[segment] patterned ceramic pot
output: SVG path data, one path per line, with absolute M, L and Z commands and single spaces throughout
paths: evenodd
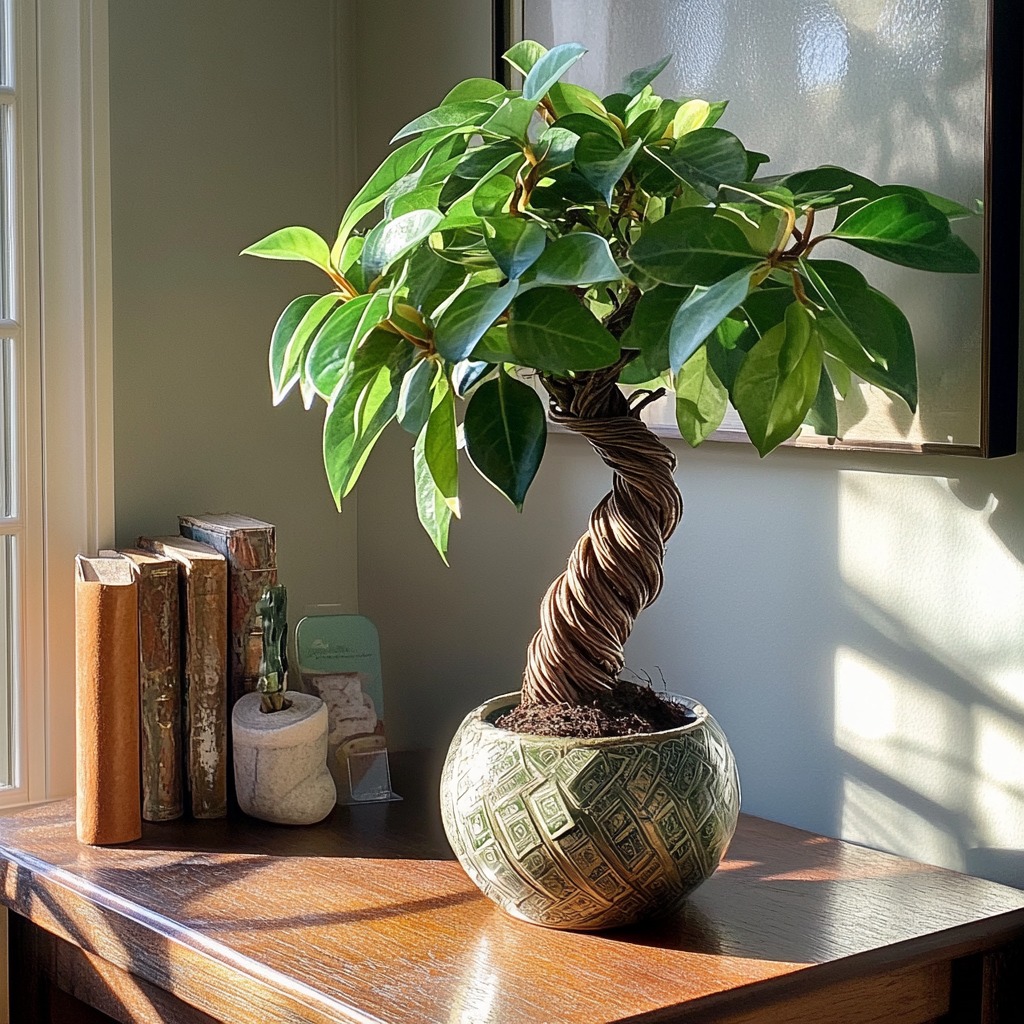
M 672 697 L 692 709 L 697 720 L 676 729 L 621 738 L 577 739 L 522 735 L 494 727 L 492 721 L 518 702 L 518 693 L 489 700 L 468 715 L 453 738 L 440 781 L 442 816 L 447 836 L 462 866 L 482 891 L 513 916 L 553 928 L 591 930 L 623 926 L 671 912 L 716 869 L 735 830 L 740 802 L 738 770 L 722 729 L 703 706 L 686 698 Z

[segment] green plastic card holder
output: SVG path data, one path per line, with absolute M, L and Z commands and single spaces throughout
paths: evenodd
M 298 666 L 304 690 L 324 699 L 329 715 L 328 765 L 336 784 L 339 803 L 349 804 L 402 800 L 392 789 L 385 732 L 384 699 L 381 671 L 379 636 L 373 623 L 364 616 L 334 613 L 328 608 L 317 608 L 303 618 L 296 627 L 295 638 Z

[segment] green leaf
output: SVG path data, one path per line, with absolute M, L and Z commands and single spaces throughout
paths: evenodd
M 388 221 L 383 221 L 367 235 L 360 262 L 369 281 L 373 281 L 392 263 L 426 238 L 442 222 L 443 216 L 436 210 L 415 210 Z
M 290 391 L 299 378 L 299 368 L 298 364 L 286 369 L 285 362 L 289 344 L 298 326 L 309 309 L 322 297 L 314 294 L 301 296 L 291 301 L 279 318 L 272 334 L 269 352 L 269 369 L 274 405 L 279 404 Z
M 473 394 L 467 406 L 463 424 L 468 455 L 476 470 L 521 510 L 527 493 L 542 460 L 546 439 L 546 415 L 540 398 L 534 389 L 501 371 L 496 379 L 484 382 Z
M 611 204 L 613 190 L 631 164 L 643 141 L 639 139 L 626 149 L 603 134 L 591 133 L 582 136 L 576 146 L 575 161 L 577 169 L 581 175 L 601 193 L 607 204 Z
M 286 309 L 279 320 L 272 338 L 270 353 L 271 382 L 273 391 L 273 404 L 277 405 L 285 398 L 298 379 L 310 344 L 314 335 L 330 312 L 341 301 L 338 293 L 315 298 L 312 303 L 306 304 L 307 295 L 295 300 Z M 285 342 L 285 336 L 290 328 L 291 333 Z
M 803 421 L 818 392 L 822 365 L 822 347 L 810 314 L 802 304 L 794 301 L 787 310 L 785 321 L 768 331 L 751 349 L 737 374 L 732 394 L 733 402 L 749 435 L 762 457 L 793 435 Z
M 728 404 L 727 390 L 710 364 L 706 346 L 700 346 L 673 379 L 676 399 L 676 421 L 681 435 L 692 447 L 696 447 L 709 437 L 720 426 Z
M 435 311 L 445 299 L 457 292 L 465 280 L 466 272 L 464 268 L 440 257 L 426 245 L 415 250 L 409 257 L 408 289 L 408 302 L 428 318 L 433 318 Z
M 588 134 L 597 134 L 602 135 L 621 147 L 621 137 L 617 128 L 610 122 L 591 111 L 584 112 L 572 112 L 559 117 L 551 127 L 570 131 L 578 137 Z
M 708 120 L 711 113 L 711 104 L 701 99 L 692 99 L 684 102 L 679 106 L 672 120 L 673 129 L 672 133 L 675 138 L 679 139 L 688 133 L 704 127 Z
M 572 164 L 575 154 L 575 149 L 579 138 L 577 134 L 565 128 L 553 125 L 543 132 L 537 142 L 536 150 L 540 155 L 539 163 L 543 174 L 550 174 L 554 171 Z
M 607 111 L 598 96 L 586 88 L 568 83 L 559 83 L 550 87 L 547 97 L 557 119 L 574 112 L 594 113 L 602 117 L 607 117 Z
M 439 354 L 450 362 L 457 362 L 468 357 L 486 332 L 511 304 L 519 288 L 518 281 L 511 281 L 502 286 L 486 284 L 469 287 L 459 294 L 440 317 L 435 329 L 434 344 Z
M 787 215 L 784 210 L 758 202 L 751 202 L 720 203 L 716 215 L 733 223 L 741 230 L 754 251 L 766 256 L 774 252 L 782 240 L 788 223 Z
M 916 356 L 911 327 L 905 316 L 887 296 L 869 286 L 861 274 L 853 268 L 837 261 L 813 260 L 802 263 L 813 293 L 825 299 L 824 303 L 830 314 L 818 317 L 818 330 L 827 352 L 864 380 L 902 398 L 912 411 L 916 409 L 918 393 Z
M 963 240 L 951 232 L 948 219 L 932 206 L 912 195 L 898 193 L 884 196 L 859 208 L 829 233 L 829 237 L 839 238 L 864 251 L 893 263 L 917 269 L 948 273 L 976 273 L 980 271 L 980 262 L 977 256 Z
M 648 154 L 661 162 L 678 177 L 708 199 L 714 199 L 722 183 L 744 180 L 747 175 L 747 152 L 740 141 L 735 135 L 718 128 L 701 128 L 683 135 L 668 152 L 652 146 L 647 149 Z
M 489 251 L 504 274 L 511 279 L 519 278 L 534 263 L 544 250 L 547 239 L 545 231 L 537 222 L 521 217 L 499 216 L 483 220 L 485 241 Z
M 509 325 L 509 341 L 518 363 L 525 367 L 556 373 L 602 368 L 614 362 L 619 354 L 619 342 L 580 302 L 574 295 L 562 288 L 539 287 L 518 295 L 511 305 Z
M 678 309 L 672 321 L 669 343 L 670 367 L 677 374 L 683 366 L 704 341 L 731 312 L 744 301 L 749 290 L 751 270 L 745 268 L 707 287 L 697 286 Z
M 602 236 L 588 232 L 575 232 L 562 236 L 549 243 L 524 278 L 524 282 L 540 285 L 586 286 L 620 280 L 622 275 L 611 252 L 608 241 Z
M 412 357 L 412 348 L 403 339 L 383 331 L 373 331 L 358 348 L 352 371 L 333 395 L 325 419 L 323 441 L 324 463 L 332 494 L 339 510 L 343 499 L 354 487 L 365 461 L 380 434 L 396 413 L 401 379 Z
M 391 139 L 392 143 L 409 136 L 441 128 L 452 128 L 472 125 L 477 126 L 482 124 L 494 113 L 494 104 L 477 100 L 443 104 L 419 116 L 399 130 Z
M 503 59 L 513 68 L 525 77 L 536 64 L 548 51 L 544 46 L 532 40 L 522 40 L 511 47 L 503 55 Z
M 976 212 L 955 201 L 916 187 L 894 184 L 881 186 L 878 191 L 880 196 L 895 194 L 909 194 L 925 202 L 951 220 L 975 217 Z
M 448 564 L 446 555 L 452 511 L 446 500 L 435 484 L 426 458 L 425 443 L 427 427 L 425 425 L 418 437 L 413 450 L 416 502 L 418 518 L 446 565 Z
M 647 227 L 630 251 L 630 258 L 642 270 L 656 280 L 671 285 L 709 285 L 747 268 L 751 269 L 760 262 L 760 257 L 754 253 L 742 232 L 734 225 L 716 216 L 712 208 L 688 207 L 673 212 Z
M 397 420 L 402 429 L 414 435 L 418 435 L 426 423 L 431 411 L 432 403 L 432 389 L 439 368 L 436 362 L 426 359 L 419 359 L 403 377 L 396 412 Z
M 287 227 L 276 231 L 243 250 L 239 255 L 251 255 L 269 259 L 303 261 L 308 262 L 326 271 L 330 270 L 330 253 L 327 243 L 316 233 L 306 227 Z
M 823 365 L 818 390 L 816 396 L 805 418 L 805 422 L 818 434 L 828 437 L 838 437 L 838 414 L 834 388 L 826 368 Z
M 527 141 L 527 131 L 536 109 L 536 103 L 521 97 L 513 97 L 500 106 L 480 127 L 482 133 L 495 135 L 522 142 Z
M 621 91 L 631 97 L 638 95 L 643 89 L 654 81 L 668 65 L 672 58 L 672 54 L 667 54 L 659 60 L 636 70 L 627 75 L 623 81 Z
M 458 493 L 458 450 L 456 442 L 456 420 L 453 394 L 444 378 L 439 376 L 435 387 L 433 408 L 429 416 L 424 433 L 424 454 L 435 485 L 455 515 L 459 516 Z
M 485 101 L 504 95 L 507 90 L 500 83 L 488 78 L 477 77 L 464 80 L 456 85 L 443 99 L 441 106 L 445 106 L 454 103 L 472 101 Z
M 310 347 L 304 363 L 304 376 L 317 394 L 329 400 L 347 367 L 351 364 L 350 348 L 356 340 L 358 327 L 365 308 L 370 301 L 370 296 L 360 294 L 333 311 L 318 332 Z
M 636 348 L 641 352 L 640 358 L 627 366 L 620 378 L 623 383 L 639 384 L 654 379 L 669 368 L 669 339 L 671 326 L 677 311 L 690 293 L 690 289 L 659 285 L 641 296 L 634 311 L 632 319 L 621 339 L 622 349 Z
M 362 236 L 355 236 L 347 239 L 340 251 L 338 262 L 338 267 L 342 274 L 347 274 L 357 263 L 361 255 L 365 240 Z
M 452 386 L 457 395 L 464 398 L 471 391 L 474 386 L 495 369 L 495 364 L 477 360 L 463 360 L 454 365 L 451 376 Z
M 539 58 L 533 65 L 525 79 L 522 90 L 523 98 L 536 104 L 547 94 L 549 90 L 565 73 L 573 65 L 588 51 L 579 43 L 564 43 L 554 47 Z
M 515 356 L 511 349 L 508 338 L 508 329 L 507 324 L 497 324 L 486 332 L 484 336 L 474 349 L 471 356 L 472 361 L 489 363 L 494 365 L 510 362 L 515 362 Z
M 515 183 L 513 179 L 503 174 L 498 174 L 478 186 L 472 193 L 472 207 L 475 214 L 479 217 L 496 216 L 505 212 L 512 194 L 515 188 Z

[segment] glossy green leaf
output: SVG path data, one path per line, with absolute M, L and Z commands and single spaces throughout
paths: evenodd
M 548 51 L 544 46 L 532 40 L 522 40 L 511 47 L 503 55 L 503 59 L 513 68 L 525 77 L 536 64 Z
M 817 394 L 804 420 L 817 434 L 828 437 L 836 437 L 838 433 L 838 413 L 834 387 L 827 371 L 823 365 Z
M 709 361 L 706 345 L 697 349 L 678 373 L 674 377 L 675 409 L 676 421 L 681 435 L 692 447 L 696 447 L 709 437 L 720 426 L 728 404 L 728 393 Z
M 378 437 L 396 412 L 401 379 L 412 357 L 411 346 L 401 338 L 383 331 L 373 331 L 359 347 L 352 370 L 332 397 L 325 419 L 323 441 L 324 463 L 332 494 L 339 510 L 343 499 L 355 485 L 363 465 Z
M 435 311 L 441 303 L 459 290 L 466 277 L 464 268 L 440 257 L 427 246 L 421 246 L 409 256 L 408 287 L 408 302 L 428 318 L 432 318 Z
M 527 131 L 536 110 L 536 103 L 521 97 L 513 97 L 500 106 L 481 126 L 481 132 L 523 142 L 527 140 Z
M 620 377 L 623 383 L 640 384 L 653 379 L 669 369 L 669 341 L 671 326 L 677 311 L 690 293 L 690 289 L 659 285 L 641 296 L 634 311 L 632 319 L 621 339 L 622 349 L 636 348 L 641 352 L 640 359 L 629 365 Z
M 326 242 L 316 233 L 306 227 L 287 227 L 276 231 L 243 250 L 240 254 L 280 260 L 306 261 L 324 270 L 329 270 L 330 262 L 330 251 Z
M 909 194 L 927 203 L 950 220 L 969 218 L 975 216 L 976 212 L 955 201 L 928 191 L 910 186 L 896 184 L 880 186 L 879 191 L 880 196 L 895 194 Z
M 632 261 L 655 280 L 672 285 L 710 285 L 746 268 L 752 269 L 760 260 L 741 231 L 734 225 L 716 216 L 713 208 L 689 207 L 673 212 L 655 223 L 648 226 L 629 252 Z
M 286 309 L 279 320 L 273 335 L 270 350 L 270 365 L 273 402 L 276 406 L 284 399 L 299 378 L 310 345 L 315 334 L 328 316 L 341 300 L 337 293 L 314 298 L 311 303 L 306 303 L 307 296 L 296 299 Z
M 562 236 L 549 243 L 525 276 L 524 282 L 540 285 L 589 286 L 595 284 L 620 280 L 622 275 L 611 252 L 608 241 L 602 236 L 589 232 L 574 232 Z
M 476 470 L 521 510 L 527 493 L 542 460 L 546 439 L 546 416 L 540 397 L 532 388 L 501 371 L 496 379 L 483 382 L 468 401 L 463 424 L 468 455 Z
M 676 374 L 711 333 L 747 296 L 750 284 L 751 270 L 744 268 L 711 285 L 695 287 L 692 292 L 679 307 L 672 321 L 669 340 L 670 369 Z
M 355 236 L 347 239 L 339 252 L 338 267 L 342 274 L 348 274 L 351 269 L 356 266 L 361 255 L 365 240 L 363 236 Z
M 404 376 L 401 384 L 396 412 L 396 418 L 402 429 L 414 435 L 418 435 L 426 423 L 432 408 L 432 388 L 439 369 L 437 363 L 427 359 L 419 359 Z
M 558 119 L 570 113 L 593 113 L 603 117 L 607 117 L 607 113 L 599 97 L 591 91 L 583 87 L 568 83 L 560 82 L 551 87 L 548 92 L 547 98 Z
M 518 278 L 534 263 L 544 250 L 547 239 L 545 231 L 537 222 L 521 217 L 498 217 L 484 219 L 484 232 L 487 248 L 506 277 L 513 279 Z
M 755 201 L 747 202 L 723 203 L 719 205 L 716 215 L 733 223 L 741 230 L 754 251 L 767 256 L 776 250 L 783 238 L 788 222 L 787 214 L 784 210 Z
M 508 339 L 508 325 L 503 323 L 494 326 L 488 330 L 472 352 L 471 359 L 477 362 L 483 362 L 497 365 L 509 362 L 515 362 L 515 357 Z
M 456 424 L 454 396 L 443 376 L 437 380 L 433 407 L 428 419 L 424 433 L 424 454 L 434 482 L 454 514 L 459 516 L 458 495 L 458 451 L 456 441 Z
M 509 341 L 518 363 L 525 367 L 557 373 L 601 368 L 614 362 L 619 354 L 619 342 L 580 302 L 574 295 L 563 288 L 539 287 L 518 295 L 510 308 Z
M 439 318 L 435 330 L 434 344 L 439 354 L 449 362 L 457 362 L 468 357 L 485 333 L 505 311 L 513 300 L 518 290 L 518 282 L 512 281 L 502 286 L 486 284 L 469 287 L 459 294 Z
M 732 398 L 748 434 L 763 457 L 797 431 L 818 392 L 822 365 L 822 347 L 811 316 L 801 303 L 793 302 L 787 310 L 785 321 L 768 331 L 750 350 L 736 377 Z
M 672 59 L 672 54 L 667 54 L 659 60 L 633 71 L 625 77 L 621 88 L 622 92 L 632 97 L 638 94 L 655 80 L 668 65 Z
M 346 367 L 351 364 L 350 349 L 355 341 L 360 320 L 370 299 L 369 295 L 360 295 L 348 301 L 333 311 L 317 333 L 306 355 L 304 366 L 304 377 L 316 393 L 326 400 L 330 398 L 341 379 Z
M 472 204 L 474 212 L 480 217 L 495 216 L 507 211 L 509 201 L 515 188 L 515 183 L 512 178 L 504 174 L 498 174 L 476 188 L 472 194 Z
M 558 118 L 551 128 L 559 128 L 573 133 L 578 137 L 588 134 L 598 134 L 604 136 L 621 147 L 622 140 L 618 130 L 611 122 L 591 111 L 585 112 L 572 112 Z
M 446 556 L 452 512 L 451 508 L 435 484 L 426 458 L 425 443 L 427 426 L 424 426 L 415 444 L 413 451 L 416 504 L 419 521 L 447 566 Z
M 442 222 L 443 216 L 436 210 L 415 210 L 388 221 L 383 221 L 367 235 L 360 263 L 371 282 L 392 263 L 426 238 Z
M 680 104 L 672 120 L 672 135 L 678 139 L 687 134 L 703 127 L 709 119 L 711 112 L 711 104 L 701 99 L 691 99 Z
M 391 139 L 392 143 L 409 136 L 441 128 L 450 128 L 483 124 L 494 112 L 493 104 L 477 100 L 443 104 L 419 116 L 399 130 Z
M 461 102 L 493 100 L 504 95 L 507 90 L 500 83 L 488 78 L 477 77 L 464 80 L 456 85 L 443 99 L 441 106 Z
M 830 237 L 839 238 L 864 251 L 893 263 L 922 270 L 950 273 L 977 273 L 981 269 L 978 257 L 962 239 L 952 233 L 947 218 L 932 206 L 915 196 L 898 193 L 884 196 L 859 208 L 830 233 Z
M 522 91 L 523 99 L 535 103 L 541 100 L 555 83 L 559 81 L 566 71 L 582 57 L 587 51 L 585 47 L 577 43 L 564 43 L 554 47 L 539 58 L 532 66 L 524 81 Z
M 620 181 L 632 162 L 643 142 L 639 139 L 626 149 L 603 134 L 591 133 L 582 136 L 576 146 L 575 161 L 577 170 L 604 198 L 607 205 L 611 204 L 614 187 Z
M 456 363 L 452 369 L 451 379 L 454 392 L 460 397 L 466 397 L 475 386 L 495 369 L 495 365 L 489 362 L 469 359 Z
M 715 198 L 720 187 L 724 183 L 744 180 L 747 176 L 747 151 L 736 136 L 719 128 L 701 128 L 683 135 L 668 151 L 656 147 L 647 149 L 649 154 L 660 161 L 682 180 L 708 199 Z
M 539 162 L 542 173 L 549 174 L 563 167 L 570 166 L 573 162 L 576 148 L 579 138 L 577 134 L 565 128 L 554 125 L 545 130 L 537 141 L 536 150 L 540 158 Z

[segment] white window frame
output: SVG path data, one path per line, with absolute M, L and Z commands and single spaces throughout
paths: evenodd
M 15 216 L 16 252 L 23 254 L 18 286 L 22 349 L 18 386 L 20 478 L 23 522 L 19 542 L 19 651 L 12 731 L 16 786 L 0 791 L 0 808 L 72 794 L 75 786 L 74 554 L 112 546 L 114 536 L 111 270 L 107 0 L 14 0 L 14 62 L 18 100 L 16 187 L 20 208 Z

